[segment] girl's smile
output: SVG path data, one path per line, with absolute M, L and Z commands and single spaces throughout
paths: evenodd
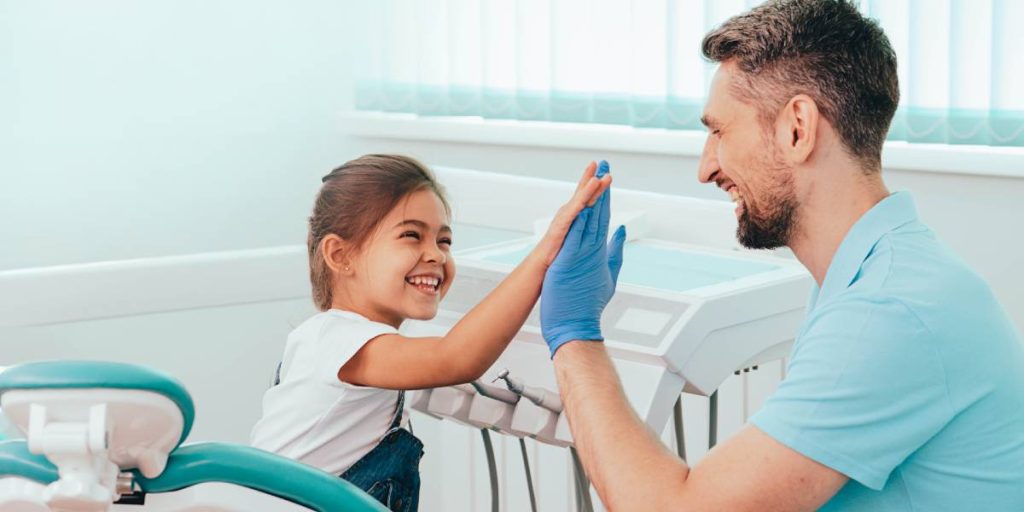
M 430 273 L 426 273 L 406 277 L 406 282 L 418 291 L 431 296 L 435 296 L 439 294 L 440 287 L 444 280 L 442 274 Z

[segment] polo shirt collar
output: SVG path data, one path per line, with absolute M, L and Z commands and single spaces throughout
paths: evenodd
M 863 215 L 851 228 L 844 238 L 836 252 L 828 269 L 820 291 L 812 295 L 811 307 L 821 303 L 848 287 L 858 274 L 862 264 L 870 254 L 877 243 L 883 236 L 906 224 L 918 220 L 914 199 L 906 192 L 898 192 L 890 195 L 878 203 Z

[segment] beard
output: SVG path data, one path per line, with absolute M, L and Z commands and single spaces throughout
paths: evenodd
M 780 162 L 773 154 L 770 159 L 762 164 L 769 177 L 767 190 L 758 198 L 757 205 L 750 201 L 746 202 L 744 212 L 739 216 L 736 236 L 741 245 L 750 249 L 774 249 L 788 245 L 795 228 L 798 205 L 792 181 L 792 170 Z M 763 209 L 759 205 L 766 205 Z

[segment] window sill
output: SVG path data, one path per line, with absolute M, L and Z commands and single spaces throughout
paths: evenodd
M 352 111 L 342 113 L 342 120 L 348 133 L 360 137 L 552 148 L 611 151 L 697 158 L 701 154 L 705 139 L 704 132 L 640 128 L 626 126 L 485 119 L 474 117 L 425 117 L 412 114 Z M 913 144 L 896 141 L 885 142 L 883 153 L 883 168 L 941 173 L 1024 178 L 1024 148 L 930 144 Z

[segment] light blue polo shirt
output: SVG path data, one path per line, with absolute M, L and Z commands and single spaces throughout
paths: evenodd
M 781 443 L 848 476 L 850 480 L 821 510 L 866 511 L 1024 511 L 1024 353 L 1019 335 L 987 284 L 948 249 L 918 219 L 911 196 L 897 192 L 878 203 L 851 228 L 834 257 L 820 290 L 812 294 L 808 315 L 795 341 L 785 381 L 750 422 Z

